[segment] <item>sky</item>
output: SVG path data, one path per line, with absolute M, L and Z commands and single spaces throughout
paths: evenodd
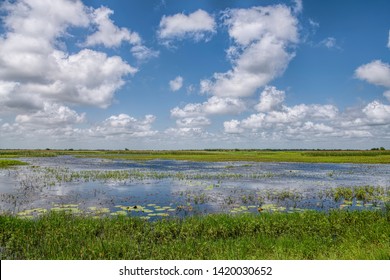
M 390 1 L 384 0 L 366 1 L 362 0 L 324 1 L 294 0 L 187 0 L 157 0 L 139 1 L 109 0 L 1 0 L 0 6 L 0 148 L 103 149 L 201 149 L 224 148 L 259 149 L 368 149 L 382 146 L 390 149 Z

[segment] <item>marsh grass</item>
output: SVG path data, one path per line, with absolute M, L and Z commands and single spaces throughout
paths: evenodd
M 217 162 L 240 161 L 267 162 L 299 162 L 322 163 L 390 163 L 390 151 L 384 150 L 377 150 L 373 151 L 363 150 L 265 150 L 240 150 L 236 149 L 232 150 L 216 149 L 218 150 L 0 150 L 0 157 L 49 157 L 63 155 L 71 155 L 81 157 L 103 158 L 110 159 L 138 160 L 142 161 L 155 159 L 178 160 L 203 161 Z
M 122 216 L 96 219 L 86 216 L 77 216 L 64 213 L 50 213 L 33 220 L 28 220 L 6 215 L 0 216 L 0 245 L 2 249 L 1 259 L 385 259 L 390 260 L 390 211 L 338 211 L 326 213 L 310 211 L 290 214 L 282 213 L 264 213 L 256 215 L 230 215 L 224 214 L 188 217 L 184 219 L 163 219 L 153 222 L 149 222 L 136 218 Z
M 7 168 L 19 165 L 26 165 L 27 163 L 17 160 L 5 159 L 0 159 L 0 168 Z

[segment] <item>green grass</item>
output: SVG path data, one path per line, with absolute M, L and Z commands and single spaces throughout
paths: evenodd
M 244 161 L 267 162 L 298 162 L 321 163 L 390 163 L 390 151 L 352 150 L 338 150 L 334 151 L 326 150 L 317 151 L 311 150 L 139 150 L 45 150 L 0 150 L 0 157 L 42 157 L 64 155 L 70 155 L 82 157 L 90 157 L 112 159 L 137 160 L 147 160 L 160 159 L 200 161 L 222 162 L 223 161 Z
M 182 220 L 174 219 L 165 219 L 155 222 L 147 222 L 140 219 L 125 217 L 95 219 L 91 217 L 82 217 L 61 213 L 51 213 L 34 220 L 23 219 L 7 215 L 0 216 L 0 235 L 1 259 L 385 259 L 390 260 L 390 210 L 381 211 L 335 211 L 324 213 L 309 211 L 291 214 L 279 213 L 267 213 L 256 215 L 229 215 L 223 214 L 189 217 Z
M 27 163 L 17 160 L 4 159 L 0 159 L 0 168 L 6 168 L 18 165 L 26 165 Z

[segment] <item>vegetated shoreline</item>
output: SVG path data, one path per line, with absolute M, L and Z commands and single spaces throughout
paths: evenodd
M 26 150 L 9 149 L 0 151 L 0 161 L 11 158 L 36 157 L 51 157 L 65 155 L 80 157 L 85 157 L 109 159 L 118 159 L 143 161 L 159 159 L 172 160 L 202 161 L 217 162 L 241 161 L 254 162 L 295 162 L 318 163 L 354 163 L 377 164 L 390 164 L 390 150 L 293 150 L 274 150 L 268 149 L 264 150 L 250 149 L 216 149 L 194 150 L 127 150 L 75 150 L 71 149 L 65 150 L 53 150 L 49 149 L 43 150 Z
M 140 259 L 162 259 L 166 260 L 181 259 L 301 259 L 345 259 L 354 260 L 363 259 L 390 260 L 390 211 L 388 207 L 383 211 L 353 211 L 337 210 L 326 213 L 311 211 L 290 214 L 280 213 L 263 213 L 256 215 L 244 214 L 236 215 L 218 214 L 188 217 L 183 219 L 164 219 L 150 223 L 134 217 L 96 218 L 84 216 L 76 216 L 65 213 L 50 213 L 33 220 L 24 219 L 8 215 L 0 215 L 0 259 L 74 259 L 78 260 L 91 259 Z

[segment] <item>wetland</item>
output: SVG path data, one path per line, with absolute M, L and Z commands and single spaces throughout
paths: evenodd
M 188 258 L 234 258 L 234 250 L 245 250 L 245 241 L 258 243 L 262 231 L 257 227 L 276 225 L 268 234 L 273 241 L 268 246 L 274 246 L 276 241 L 286 253 L 270 254 L 269 258 L 381 258 L 390 259 L 390 164 L 354 163 L 304 162 L 256 161 L 230 160 L 223 156 L 218 160 L 195 160 L 179 158 L 170 158 L 174 153 L 161 157 L 153 153 L 154 158 L 130 158 L 131 153 L 83 153 L 43 151 L 33 154 L 12 151 L 3 154 L 3 161 L 12 161 L 16 163 L 0 170 L 1 251 L 2 258 L 40 258 L 37 251 L 26 250 L 27 242 L 45 242 L 41 238 L 52 239 L 38 229 L 45 221 L 51 227 L 59 223 L 66 227 L 75 223 L 73 230 L 82 231 L 79 227 L 101 228 L 103 236 L 94 232 L 100 242 L 109 242 L 106 235 L 123 233 L 109 233 L 117 222 L 137 227 L 137 237 L 142 227 L 142 240 L 164 244 L 165 239 L 180 243 L 175 237 L 196 247 L 194 243 L 217 235 L 216 247 L 217 252 L 207 257 L 194 251 Z M 348 247 L 357 249 L 351 237 L 363 230 L 356 227 L 366 215 L 374 215 L 372 227 L 377 231 L 373 236 L 372 228 L 365 228 L 376 248 L 380 245 L 384 250 L 365 254 L 360 247 L 355 253 L 339 253 L 336 246 L 330 253 L 319 252 L 320 240 L 329 238 L 332 244 L 342 227 L 350 228 L 343 233 Z M 324 220 L 318 231 L 326 230 L 309 248 L 317 253 L 313 255 L 302 248 L 297 251 L 289 251 L 300 237 L 295 229 L 289 228 L 282 237 L 295 239 L 285 246 L 280 242 L 279 233 L 272 236 L 271 231 L 286 231 L 285 226 L 300 227 L 311 219 Z M 42 258 L 73 258 L 80 259 L 93 258 L 121 258 L 118 252 L 114 253 L 108 249 L 97 249 L 102 255 L 93 252 L 75 253 L 79 248 L 73 248 L 63 256 L 49 244 Z M 166 248 L 149 255 L 138 250 L 138 258 L 176 258 Z M 232 255 L 225 255 L 217 246 L 227 236 L 232 236 Z M 183 227 L 189 227 L 191 223 L 195 232 L 204 227 L 210 228 L 199 234 L 199 240 L 191 232 L 182 236 Z M 245 234 L 237 233 L 237 223 L 246 228 L 261 223 Z M 161 236 L 149 236 L 150 232 L 164 230 L 170 229 Z M 182 250 L 188 250 L 187 245 L 177 251 L 177 258 L 181 258 Z M 233 244 L 236 239 L 241 240 L 237 243 L 244 247 L 240 249 Z M 259 252 L 253 253 L 244 258 L 255 258 Z M 34 232 L 33 236 L 27 236 L 25 230 Z M 16 231 L 19 235 L 20 240 L 14 240 Z M 359 238 L 368 239 L 367 235 L 362 234 Z M 69 232 L 76 240 L 80 238 Z M 121 239 L 120 243 L 131 242 Z M 5 230 L 6 224 L 11 232 Z M 144 243 L 146 247 L 153 245 Z

